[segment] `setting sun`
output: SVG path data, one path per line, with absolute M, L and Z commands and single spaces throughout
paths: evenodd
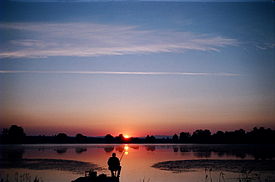
M 130 136 L 128 135 L 124 135 L 125 140 L 126 139 L 130 138 Z

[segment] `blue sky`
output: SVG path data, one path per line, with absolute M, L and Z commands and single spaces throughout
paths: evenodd
M 0 114 L 1 128 L 13 124 L 23 125 L 30 134 L 44 133 L 53 134 L 61 130 L 73 135 L 78 131 L 88 135 L 99 135 L 107 133 L 117 134 L 121 132 L 132 135 L 157 134 L 172 134 L 183 130 L 190 131 L 200 128 L 208 128 L 213 130 L 224 129 L 250 128 L 256 126 L 275 127 L 275 117 L 274 113 L 275 103 L 275 74 L 274 51 L 275 47 L 274 24 L 275 8 L 272 2 L 203 3 L 181 2 L 133 2 L 129 1 L 115 2 L 61 2 L 55 1 L 35 2 L 25 1 L 1 1 L 0 18 L 0 91 L 1 109 Z

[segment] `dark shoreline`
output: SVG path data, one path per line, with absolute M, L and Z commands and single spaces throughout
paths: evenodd
M 158 168 L 157 169 L 175 172 L 182 172 L 195 171 L 203 169 L 210 169 L 213 171 L 222 171 L 233 172 L 237 173 L 249 171 L 252 172 L 263 172 L 274 171 L 275 169 L 275 160 L 210 160 L 207 159 L 203 160 L 185 160 L 167 161 L 159 162 L 151 166 L 154 168 Z
M 15 160 L 10 160 L 0 159 L 0 169 L 1 169 L 22 168 L 36 170 L 55 170 L 68 171 L 79 174 L 82 174 L 83 172 L 91 169 L 99 171 L 103 169 L 97 165 L 92 163 L 79 161 L 74 160 L 54 159 L 35 159 L 23 158 L 25 159 Z
M 8 128 L 4 128 L 0 136 L 0 144 L 67 144 L 82 144 L 87 143 L 101 144 L 105 143 L 116 144 L 130 143 L 137 144 L 144 144 L 142 143 L 154 144 L 158 143 L 161 144 L 179 144 L 183 143 L 204 144 L 267 144 L 275 144 L 275 130 L 269 128 L 259 127 L 261 128 L 254 127 L 253 130 L 247 131 L 242 129 L 231 131 L 218 131 L 214 133 L 207 129 L 198 129 L 192 133 L 186 132 L 181 132 L 172 136 L 158 135 L 148 135 L 145 137 L 131 137 L 121 134 L 117 136 L 112 136 L 111 134 L 107 134 L 104 136 L 86 136 L 80 133 L 79 133 L 74 136 L 70 136 L 65 133 L 59 133 L 55 135 L 49 136 L 44 135 L 34 136 L 26 135 L 26 134 L 21 126 L 13 125 Z

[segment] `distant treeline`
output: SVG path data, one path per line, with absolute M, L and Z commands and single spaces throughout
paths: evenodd
M 64 133 L 59 133 L 53 136 L 46 136 L 42 135 L 38 136 L 27 136 L 21 126 L 13 125 L 9 128 L 4 128 L 0 136 L 0 144 L 23 144 L 54 143 L 192 143 L 233 144 L 275 144 L 275 131 L 269 128 L 259 127 L 261 128 L 254 127 L 253 130 L 246 132 L 245 130 L 241 129 L 233 131 L 218 131 L 212 134 L 210 130 L 197 130 L 192 133 L 186 132 L 182 132 L 178 134 L 174 134 L 172 138 L 171 137 L 157 138 L 155 136 L 151 136 L 147 135 L 145 138 L 137 137 L 125 138 L 122 134 L 115 136 L 108 134 L 104 137 L 91 137 L 85 136 L 81 134 L 76 134 L 76 136 L 69 136 Z

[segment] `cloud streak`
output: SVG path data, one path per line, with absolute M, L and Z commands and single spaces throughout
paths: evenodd
M 75 74 L 94 75 L 147 75 L 151 76 L 149 75 L 155 76 L 153 75 L 159 76 L 163 75 L 163 76 L 167 75 L 167 76 L 171 75 L 186 76 L 217 76 L 230 77 L 234 77 L 241 76 L 240 74 L 234 73 L 230 73 L 222 72 L 218 73 L 200 72 L 128 72 L 104 71 L 60 71 L 62 70 L 54 71 L 48 71 L 28 70 L 0 70 L 0 74 L 23 74 L 27 73 L 34 74 Z
M 143 30 L 138 27 L 132 26 L 105 25 L 89 23 L 65 23 L 61 24 L 49 23 L 2 23 L 0 26 L 1 31 L 20 31 L 20 38 L 5 40 L 1 47 L 0 58 L 43 58 L 53 56 L 65 56 L 90 57 L 112 55 L 142 54 L 163 53 L 181 53 L 187 51 L 219 51 L 222 47 L 229 46 L 234 46 L 238 45 L 238 40 L 226 38 L 219 36 L 212 36 L 196 34 L 189 32 L 184 32 L 157 30 Z

